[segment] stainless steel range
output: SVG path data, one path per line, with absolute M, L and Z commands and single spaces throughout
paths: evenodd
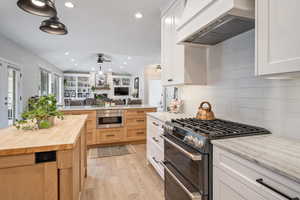
M 165 153 L 165 160 L 163 164 L 165 171 L 165 200 L 212 200 L 212 160 L 213 154 L 211 140 L 247 136 L 267 134 L 271 134 L 268 130 L 261 128 L 219 119 L 207 121 L 194 118 L 190 118 L 186 119 L 178 119 L 167 122 L 164 128 Z

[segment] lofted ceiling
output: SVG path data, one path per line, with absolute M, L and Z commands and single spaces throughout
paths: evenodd
M 106 71 L 110 68 L 114 71 L 125 71 L 133 73 L 150 64 L 155 64 L 160 62 L 160 9 L 170 0 L 67 0 L 56 0 L 56 5 L 60 19 L 68 28 L 69 34 L 65 36 L 50 35 L 40 31 L 39 28 L 40 22 L 46 18 L 28 14 L 18 8 L 16 5 L 17 0 L 1 0 L 0 5 L 0 33 L 45 59 L 59 68 L 63 70 L 70 70 L 89 71 L 94 69 L 98 70 L 97 59 L 97 53 L 104 53 L 112 56 L 112 62 L 104 65 L 102 70 Z M 67 1 L 72 1 L 75 5 L 74 9 L 67 8 L 63 5 Z M 136 12 L 140 12 L 145 16 L 141 19 L 136 19 L 134 16 Z M 64 54 L 69 51 L 69 55 Z

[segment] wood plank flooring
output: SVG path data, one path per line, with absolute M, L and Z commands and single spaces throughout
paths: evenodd
M 123 156 L 119 156 L 96 159 L 88 159 L 88 177 L 86 182 L 85 189 L 82 194 L 81 200 L 164 200 L 164 187 L 162 179 L 158 176 L 150 164 L 148 166 L 146 159 L 146 147 L 143 143 L 139 145 L 133 145 L 137 153 Z

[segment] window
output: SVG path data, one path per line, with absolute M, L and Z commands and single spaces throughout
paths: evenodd
M 51 88 L 51 73 L 45 70 L 41 69 L 41 85 L 40 92 L 41 96 L 45 96 L 50 94 Z

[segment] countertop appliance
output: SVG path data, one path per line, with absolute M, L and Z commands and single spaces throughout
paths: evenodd
M 166 122 L 164 129 L 164 139 L 165 143 L 164 150 L 165 160 L 162 164 L 165 169 L 165 200 L 212 200 L 212 182 L 213 178 L 212 173 L 212 147 L 210 140 L 247 136 L 267 134 L 271 134 L 267 129 L 219 119 L 211 120 L 200 120 L 196 118 L 189 118 L 185 119 L 177 119 L 170 122 Z
M 124 125 L 123 114 L 124 111 L 122 110 L 98 110 L 96 115 L 97 119 L 97 127 L 98 129 L 103 128 L 114 128 L 121 127 Z
M 187 20 L 187 22 L 179 25 L 178 30 L 180 30 L 183 26 L 188 27 L 192 27 L 187 35 L 183 36 L 185 38 L 179 42 L 192 43 L 206 45 L 215 45 L 219 43 L 242 33 L 250 30 L 255 27 L 255 1 L 251 0 L 223 0 L 219 1 L 211 0 L 206 0 L 207 4 L 203 9 L 200 5 L 197 12 L 193 11 L 198 9 L 193 6 L 195 1 L 187 0 L 186 3 L 182 18 L 191 18 L 191 20 Z M 194 17 L 184 17 L 192 14 L 189 13 L 195 13 Z M 204 0 L 202 4 L 205 4 Z M 186 30 L 182 32 L 187 32 Z

